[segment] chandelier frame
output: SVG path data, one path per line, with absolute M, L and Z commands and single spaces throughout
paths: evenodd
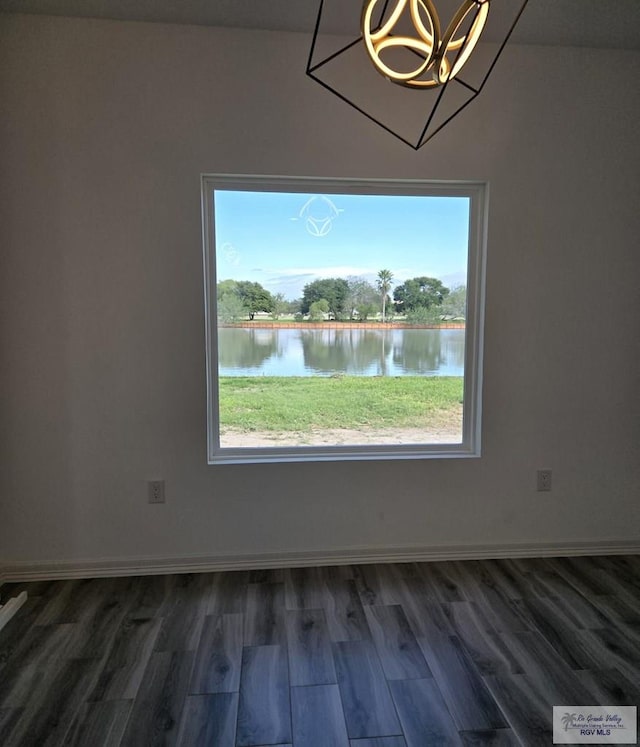
M 326 0 L 320 0 L 314 31 L 306 67 L 306 75 L 371 121 L 407 145 L 417 151 L 428 142 L 471 103 L 480 94 L 498 61 L 529 1 L 519 0 L 520 5 L 503 39 L 499 42 L 497 51 L 479 84 L 473 85 L 464 79 L 464 66 L 456 76 L 448 76 L 444 83 L 433 87 L 405 88 L 410 91 L 409 96 L 428 96 L 432 99 L 431 108 L 427 115 L 426 121 L 417 139 L 410 139 L 383 122 L 374 114 L 333 85 L 322 78 L 320 74 L 326 65 L 360 44 L 363 48 L 363 54 L 369 57 L 363 33 L 323 59 L 315 62 L 316 49 L 321 27 Z M 471 94 L 467 100 L 440 123 L 431 129 L 435 116 L 451 85 L 462 86 Z M 385 0 L 380 16 L 379 29 L 391 0 Z M 455 59 L 451 65 L 452 70 L 463 50 L 464 44 L 458 51 Z M 492 3 L 509 2 L 514 0 L 492 0 Z M 488 0 L 479 0 L 478 7 Z M 414 52 L 420 58 L 419 52 Z

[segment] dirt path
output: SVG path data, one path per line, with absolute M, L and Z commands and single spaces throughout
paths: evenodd
M 461 432 L 432 429 L 428 431 L 415 428 L 386 428 L 384 429 L 333 429 L 312 431 L 301 433 L 281 433 L 266 431 L 243 432 L 226 429 L 221 435 L 221 446 L 226 448 L 233 447 L 265 447 L 321 445 L 325 446 L 354 445 L 449 443 L 461 443 Z

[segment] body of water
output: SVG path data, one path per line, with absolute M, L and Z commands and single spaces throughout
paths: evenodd
M 287 328 L 260 329 L 240 328 L 219 328 L 218 335 L 220 376 L 316 376 L 340 374 L 367 376 L 464 376 L 465 329 L 459 329 L 315 329 Z

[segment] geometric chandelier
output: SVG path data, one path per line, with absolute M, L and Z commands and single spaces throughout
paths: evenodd
M 460 6 L 460 0 L 365 0 L 359 13 L 357 5 L 363 0 L 321 0 L 306 71 L 310 77 L 371 120 L 416 150 L 429 140 L 479 95 L 511 35 L 529 0 L 464 0 Z

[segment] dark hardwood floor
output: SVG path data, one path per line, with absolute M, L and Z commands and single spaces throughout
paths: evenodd
M 552 745 L 552 705 L 640 705 L 640 556 L 611 556 L 350 566 L 6 584 L 0 590 L 3 601 L 25 589 L 30 598 L 0 634 L 0 745 L 7 747 L 63 745 L 143 747 L 166 745 L 233 747 L 429 747 L 433 745 Z

